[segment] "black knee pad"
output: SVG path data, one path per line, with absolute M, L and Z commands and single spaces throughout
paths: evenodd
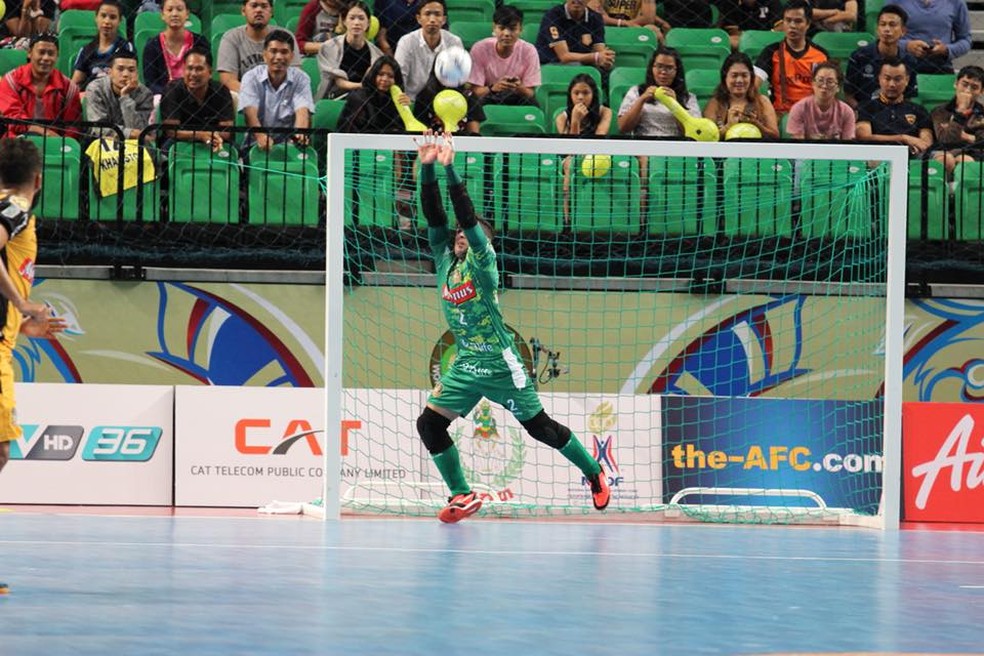
M 416 426 L 419 434 L 425 446 L 430 454 L 435 455 L 443 452 L 454 445 L 448 431 L 451 421 L 427 406 L 417 420 Z
M 521 423 L 531 436 L 535 439 L 555 449 L 560 449 L 567 445 L 571 437 L 571 430 L 548 416 L 546 412 L 541 410 L 537 415 L 530 419 Z

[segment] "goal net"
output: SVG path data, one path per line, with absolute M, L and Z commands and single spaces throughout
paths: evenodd
M 837 145 L 545 139 L 456 138 L 456 165 L 479 214 L 494 225 L 502 314 L 548 413 L 571 430 L 608 473 L 613 498 L 606 514 L 730 522 L 835 522 L 894 526 L 898 522 L 901 358 L 906 159 L 903 148 Z M 448 491 L 416 431 L 416 421 L 432 388 L 456 356 L 456 346 L 441 309 L 441 295 L 419 200 L 414 144 L 409 136 L 333 135 L 329 140 L 326 373 L 327 417 L 328 434 L 324 509 L 330 518 L 340 512 L 430 515 L 447 502 Z M 533 440 L 507 409 L 485 400 L 450 425 L 469 482 L 484 500 L 485 516 L 596 516 L 586 480 L 559 452 Z M 452 227 L 454 218 L 441 166 L 437 174 Z

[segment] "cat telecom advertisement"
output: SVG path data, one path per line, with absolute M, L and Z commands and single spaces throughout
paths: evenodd
M 882 406 L 880 401 L 838 401 L 666 396 L 662 398 L 663 420 L 663 478 L 664 502 L 685 505 L 716 504 L 794 508 L 844 509 L 862 514 L 876 514 L 881 493 L 882 451 Z

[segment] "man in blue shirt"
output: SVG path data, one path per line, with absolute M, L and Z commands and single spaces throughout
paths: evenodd
M 241 83 L 239 99 L 239 111 L 244 115 L 247 126 L 253 128 L 268 127 L 309 129 L 314 108 L 310 79 L 304 71 L 291 65 L 294 55 L 294 41 L 291 33 L 276 28 L 265 37 L 263 54 L 265 65 L 255 67 L 246 72 Z M 307 145 L 308 139 L 306 134 L 289 135 L 285 134 L 268 135 L 262 132 L 255 132 L 247 144 L 254 142 L 263 150 L 269 150 L 272 145 L 292 139 L 300 145 Z
M 915 58 L 907 53 L 899 43 L 905 34 L 908 14 L 897 5 L 889 4 L 880 9 L 877 19 L 877 38 L 876 42 L 859 48 L 853 52 L 848 61 L 845 88 L 845 99 L 853 108 L 877 96 L 879 92 L 878 73 L 882 61 L 889 58 L 898 58 L 905 64 L 910 73 L 910 82 L 905 92 L 906 98 L 912 98 L 918 94 Z
M 610 70 L 614 64 L 615 52 L 605 46 L 605 29 L 602 16 L 587 7 L 586 0 L 567 0 L 564 4 L 553 7 L 543 16 L 536 42 L 541 64 L 550 64 L 554 63 L 587 65 L 594 66 L 604 71 Z
M 917 71 L 921 73 L 953 73 L 953 60 L 969 52 L 972 44 L 970 23 L 966 0 L 897 0 L 893 2 L 908 13 L 907 34 L 902 41 L 902 46 L 917 59 Z

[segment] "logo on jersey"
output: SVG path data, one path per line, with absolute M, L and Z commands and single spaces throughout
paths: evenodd
M 449 288 L 446 284 L 442 290 L 442 298 L 456 305 L 460 305 L 465 302 L 474 298 L 477 296 L 477 291 L 472 281 L 467 281 L 462 284 L 453 288 Z
M 30 284 L 33 284 L 35 276 L 35 264 L 33 259 L 27 258 L 22 263 L 18 270 L 21 277 Z
M 442 376 L 451 366 L 457 354 L 457 345 L 455 337 L 451 331 L 447 329 L 437 341 L 432 350 L 429 362 L 429 381 L 432 386 L 438 384 Z M 511 326 L 505 325 L 506 330 L 510 332 L 529 376 L 535 380 L 532 353 L 528 345 L 520 335 Z M 476 345 L 472 344 L 473 350 L 477 350 Z

